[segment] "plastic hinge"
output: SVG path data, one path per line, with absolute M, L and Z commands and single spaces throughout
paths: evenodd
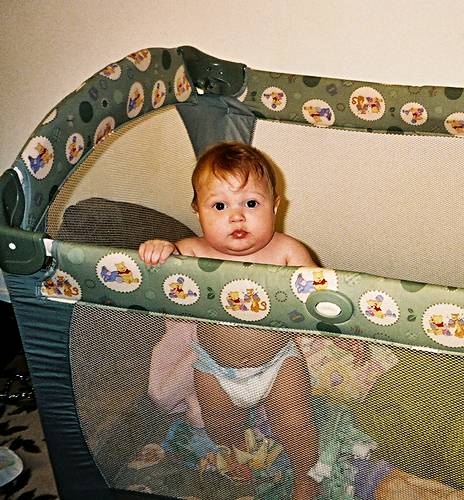
M 191 46 L 183 46 L 178 48 L 178 52 L 183 56 L 185 66 L 194 86 L 209 94 L 228 96 L 232 96 L 238 94 L 243 87 L 245 79 L 245 71 L 246 65 L 239 63 L 222 60 L 206 54 Z

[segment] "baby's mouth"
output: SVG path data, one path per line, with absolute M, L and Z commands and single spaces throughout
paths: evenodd
M 239 229 L 232 231 L 231 236 L 235 239 L 242 239 L 246 237 L 248 233 L 245 230 Z

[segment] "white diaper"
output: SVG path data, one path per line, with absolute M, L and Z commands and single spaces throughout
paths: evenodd
M 234 368 L 224 367 L 220 365 L 196 342 L 192 342 L 192 347 L 197 353 L 198 359 L 193 365 L 194 368 L 204 373 L 209 373 L 215 376 L 221 386 L 236 406 L 244 408 L 248 408 L 254 406 L 260 401 L 267 397 L 271 389 L 284 360 L 289 357 L 300 357 L 300 354 L 294 342 L 290 340 L 270 361 L 258 367 Z

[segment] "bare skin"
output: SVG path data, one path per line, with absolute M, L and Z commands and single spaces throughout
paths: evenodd
M 456 490 L 441 483 L 436 481 L 423 479 L 403 472 L 396 469 L 381 481 L 375 492 L 375 500 L 464 500 L 464 491 Z

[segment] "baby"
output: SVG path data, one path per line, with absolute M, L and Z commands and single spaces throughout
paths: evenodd
M 274 435 L 283 446 L 292 462 L 294 477 L 293 499 L 298 500 L 310 500 L 316 497 L 316 482 L 307 474 L 318 459 L 318 434 L 313 421 L 310 378 L 303 358 L 289 335 L 236 327 L 218 327 L 212 336 L 211 330 L 198 329 L 198 341 L 195 345 L 194 381 L 205 429 L 214 442 L 231 447 L 244 448 L 243 441 L 250 407 L 263 403 Z M 290 236 L 275 231 L 275 221 L 280 199 L 276 191 L 275 174 L 268 159 L 257 149 L 243 143 L 221 143 L 206 151 L 199 159 L 192 177 L 194 193 L 192 206 L 199 219 L 204 236 L 182 239 L 175 244 L 162 240 L 149 240 L 140 245 L 139 255 L 147 265 L 163 264 L 171 254 L 289 266 L 316 266 L 304 245 Z
M 310 500 L 316 498 L 319 489 L 313 478 L 318 468 L 319 439 L 325 435 L 315 425 L 317 407 L 312 403 L 310 378 L 304 360 L 290 334 L 235 326 L 199 327 L 196 333 L 193 323 L 166 319 L 166 333 L 153 350 L 149 394 L 169 412 L 184 412 L 187 420 L 194 427 L 203 427 L 214 442 L 229 448 L 245 449 L 244 435 L 249 423 L 250 408 L 258 406 L 264 409 L 274 437 L 281 443 L 290 459 L 294 475 L 293 500 Z M 275 175 L 267 158 L 255 148 L 242 143 L 221 143 L 206 151 L 199 159 L 192 177 L 194 195 L 192 206 L 199 219 L 204 236 L 182 239 L 175 244 L 162 240 L 148 240 L 139 247 L 139 255 L 148 266 L 164 263 L 171 254 L 290 266 L 316 266 L 304 245 L 287 235 L 275 231 L 275 222 L 279 201 L 275 186 Z M 407 474 L 383 461 L 357 460 L 356 465 L 356 498 L 383 500 L 414 500 L 418 498 L 429 500 L 464 500 L 464 493 L 443 484 Z M 335 339 L 335 343 L 346 347 L 346 339 Z M 356 349 L 352 352 L 355 357 L 361 354 Z

